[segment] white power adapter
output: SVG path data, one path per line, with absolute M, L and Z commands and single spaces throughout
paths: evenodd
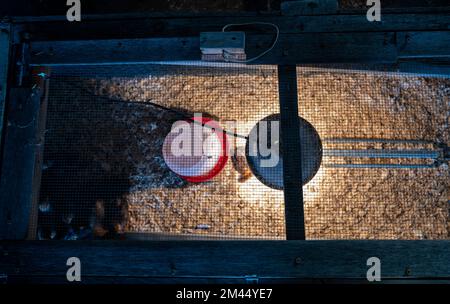
M 202 60 L 209 61 L 222 61 L 238 63 L 249 63 L 257 60 L 272 50 L 278 42 L 280 31 L 276 24 L 264 22 L 247 22 L 249 23 L 233 24 L 228 24 L 223 27 L 221 32 L 204 32 L 200 34 L 200 47 L 202 54 Z M 230 32 L 226 31 L 228 28 L 238 26 L 248 26 L 250 25 L 271 26 L 275 31 L 275 38 L 270 47 L 258 55 L 250 59 L 246 59 L 245 48 L 245 32 Z
M 245 32 L 202 32 L 200 35 L 200 48 L 202 55 L 202 60 L 207 61 L 246 61 L 245 46 Z

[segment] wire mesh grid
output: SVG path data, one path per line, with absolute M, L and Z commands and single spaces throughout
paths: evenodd
M 40 198 L 42 209 L 54 209 L 40 214 L 39 228 L 45 239 L 50 233 L 56 238 L 80 238 L 91 233 L 97 237 L 116 237 L 125 233 L 127 238 L 157 238 L 209 236 L 220 238 L 284 238 L 284 212 L 282 191 L 266 187 L 250 173 L 245 156 L 246 137 L 258 120 L 279 111 L 276 67 L 226 67 L 221 66 L 123 65 L 70 68 L 59 67 L 52 70 L 44 161 L 48 169 L 44 170 Z M 222 171 L 212 179 L 201 183 L 188 182 L 170 169 L 180 170 L 190 176 L 200 176 L 215 166 L 218 160 L 212 155 L 204 162 L 198 157 L 186 157 L 182 163 L 173 164 L 169 170 L 170 156 L 163 155 L 163 147 L 174 123 L 182 121 L 192 125 L 190 118 L 201 115 L 218 123 L 219 127 L 227 131 L 226 139 L 229 150 L 228 160 Z M 208 144 L 214 154 L 218 144 L 214 136 Z
M 449 235 L 449 217 L 450 177 L 447 162 L 443 161 L 444 146 L 448 147 L 450 136 L 448 125 L 450 113 L 449 95 L 450 79 L 420 77 L 397 73 L 380 73 L 313 70 L 306 68 L 298 68 L 299 114 L 313 125 L 321 137 L 323 145 L 323 162 L 318 174 L 303 189 L 307 238 L 312 239 L 447 239 Z
M 283 191 L 264 185 L 251 170 L 245 156 L 246 137 L 258 121 L 279 112 L 277 70 L 276 66 L 249 66 L 222 64 L 189 64 L 179 65 L 148 64 L 53 68 L 51 77 L 42 184 L 40 193 L 38 238 L 63 239 L 104 238 L 115 237 L 152 239 L 185 238 L 252 238 L 285 239 L 285 228 Z M 448 207 L 450 180 L 447 163 L 437 163 L 435 157 L 439 147 L 449 143 L 449 80 L 380 73 L 349 73 L 310 68 L 298 68 L 299 115 L 319 134 L 323 146 L 321 167 L 313 179 L 303 186 L 306 239 L 444 239 L 449 237 L 449 211 Z M 174 173 L 178 167 L 172 163 L 169 169 L 167 154 L 163 155 L 164 144 L 174 122 L 182 120 L 192 126 L 195 113 L 217 122 L 227 132 L 226 139 L 232 152 L 223 170 L 211 180 L 200 183 L 192 183 Z M 188 166 L 195 173 L 216 166 L 217 158 L 210 157 L 203 163 L 202 170 Z M 428 152 L 423 158 L 411 157 L 411 151 Z M 184 165 L 202 162 L 197 158 L 189 158 Z M 210 146 L 217 146 L 217 138 Z

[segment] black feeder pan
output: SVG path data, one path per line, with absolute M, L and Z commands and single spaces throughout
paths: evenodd
M 248 136 L 246 146 L 246 158 L 249 166 L 253 174 L 265 185 L 274 189 L 283 190 L 283 152 L 280 148 L 280 143 L 271 139 L 271 123 L 277 120 L 280 127 L 280 114 L 272 114 L 259 121 L 252 129 L 251 134 L 257 131 L 258 136 Z M 299 122 L 301 149 L 301 159 L 302 181 L 302 185 L 307 184 L 316 174 L 320 167 L 322 159 L 322 142 L 315 128 L 307 121 L 299 116 Z M 256 155 L 250 155 L 250 144 L 259 146 L 259 125 L 262 121 L 267 121 L 267 140 L 269 143 L 279 145 L 278 149 L 279 153 L 279 160 L 275 166 L 267 167 L 261 166 L 261 161 L 270 159 L 270 155 L 266 156 L 261 155 L 258 147 Z M 281 133 L 279 136 L 281 142 Z

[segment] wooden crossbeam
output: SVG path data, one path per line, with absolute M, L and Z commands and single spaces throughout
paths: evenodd
M 378 257 L 381 262 L 381 281 L 397 280 L 432 279 L 450 280 L 450 241 L 424 241 L 216 241 L 156 241 L 152 242 L 132 241 L 80 241 L 72 242 L 32 241 L 0 242 L 0 274 L 9 282 L 17 281 L 67 283 L 66 274 L 68 267 L 65 263 L 69 257 L 80 257 L 82 267 L 81 271 L 82 283 L 108 282 L 109 279 L 117 283 L 131 281 L 143 283 L 154 282 L 202 282 L 216 280 L 223 282 L 245 283 L 245 277 L 252 276 L 259 278 L 260 282 L 306 279 L 360 279 L 366 281 L 367 259 L 371 257 Z
M 275 24 L 279 27 L 281 33 L 290 34 L 313 33 L 378 32 L 401 31 L 448 31 L 450 10 L 434 13 L 410 13 L 384 14 L 381 22 L 368 22 L 365 13 L 349 14 L 340 14 L 317 16 L 248 15 L 193 17 L 189 18 L 185 17 L 172 18 L 168 17 L 141 17 L 133 18 L 122 16 L 104 18 L 86 16 L 82 22 L 73 23 L 66 21 L 65 16 L 55 17 L 46 21 L 35 17 L 30 21 L 18 20 L 14 23 L 17 28 L 25 30 L 30 33 L 30 40 L 71 40 L 141 38 L 182 37 L 198 36 L 202 32 L 221 31 L 224 25 L 233 23 L 262 22 L 267 22 Z M 250 33 L 260 33 L 269 32 L 272 28 L 257 26 L 248 26 L 241 28 Z
M 253 63 L 266 64 L 297 64 L 320 63 L 396 63 L 399 58 L 436 58 L 450 57 L 450 51 L 448 47 L 450 32 L 438 31 L 440 32 L 410 32 L 397 34 L 392 32 L 357 33 L 297 34 L 281 34 L 278 42 L 272 51 Z M 106 63 L 139 63 L 159 61 L 173 61 L 200 60 L 200 46 L 198 37 L 180 38 L 126 39 L 71 41 L 52 41 L 32 42 L 32 63 L 36 65 L 81 64 Z M 273 39 L 273 35 L 256 35 L 247 37 L 247 54 L 249 58 L 260 53 L 270 45 Z
M 280 148 L 283 156 L 283 176 L 286 237 L 287 240 L 305 240 L 305 229 L 303 203 L 301 158 L 300 130 L 299 128 L 298 105 L 297 78 L 297 72 L 295 64 L 286 66 L 278 66 L 278 85 L 280 109 Z

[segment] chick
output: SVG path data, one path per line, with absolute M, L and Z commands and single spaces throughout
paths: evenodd
M 251 178 L 252 174 L 252 173 L 248 165 L 245 154 L 245 148 L 243 147 L 235 147 L 235 152 L 231 158 L 233 166 L 235 169 L 240 175 L 238 179 L 239 182 L 244 182 Z
M 39 204 L 38 206 L 39 212 L 44 213 L 48 213 L 50 212 L 52 208 L 50 203 L 48 199 L 40 203 Z
M 103 222 L 105 215 L 105 210 L 104 201 L 100 200 L 96 202 L 94 210 L 94 215 L 92 219 L 92 223 L 91 224 L 94 237 L 97 237 L 101 238 L 105 236 L 109 231 L 103 226 Z

